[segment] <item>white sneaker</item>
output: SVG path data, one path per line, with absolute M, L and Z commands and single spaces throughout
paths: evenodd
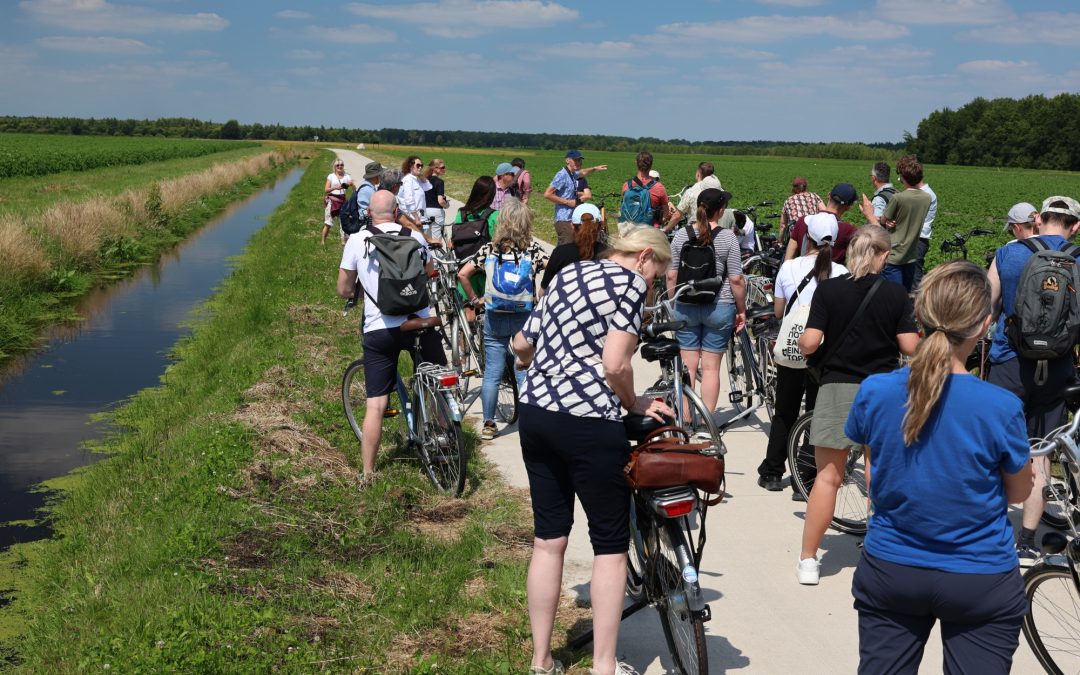
M 820 562 L 815 558 L 801 559 L 797 566 L 797 574 L 798 582 L 803 585 L 816 585 L 819 583 L 820 569 Z
M 562 663 L 558 659 L 553 659 L 553 666 L 549 669 L 545 669 L 541 667 L 534 666 L 530 667 L 529 675 L 564 675 L 564 668 Z
M 623 662 L 617 662 L 615 668 L 614 675 L 640 675 L 630 664 Z M 598 675 L 598 671 L 591 669 L 589 669 L 590 675 Z

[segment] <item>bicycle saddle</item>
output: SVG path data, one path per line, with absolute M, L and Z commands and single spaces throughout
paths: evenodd
M 1080 378 L 1067 384 L 1063 389 L 1062 393 L 1068 409 L 1075 412 L 1080 406 Z
M 672 359 L 679 355 L 680 349 L 678 344 L 675 340 L 668 338 L 659 338 L 651 342 L 645 343 L 641 348 L 641 355 L 646 361 L 653 362 L 665 359 Z
M 402 332 L 407 332 L 423 330 L 438 327 L 442 325 L 442 321 L 440 317 L 436 317 L 422 318 L 416 317 L 408 319 L 399 327 Z
M 663 426 L 673 424 L 673 420 L 659 421 L 648 416 L 630 413 L 623 417 L 624 426 L 629 440 L 637 442 L 642 440 L 655 430 Z
M 763 320 L 776 319 L 774 307 L 761 306 L 750 309 L 747 309 L 746 316 L 747 322 L 751 323 Z

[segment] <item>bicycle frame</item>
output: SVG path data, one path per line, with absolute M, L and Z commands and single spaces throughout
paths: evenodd
M 1049 536 L 1044 536 L 1043 544 L 1048 553 L 1044 558 L 1044 564 L 1069 568 L 1073 582 L 1078 594 L 1080 594 L 1080 573 L 1077 568 L 1080 563 L 1080 537 L 1074 517 L 1077 508 L 1070 501 L 1052 493 L 1052 498 L 1061 501 L 1066 517 L 1066 521 L 1072 536 L 1068 541 L 1063 537 L 1048 543 Z M 1047 456 L 1058 450 L 1064 458 L 1063 462 L 1073 481 L 1080 481 L 1080 447 L 1077 440 L 1080 435 L 1080 414 L 1075 414 L 1072 422 L 1053 431 L 1043 440 L 1039 440 L 1032 444 L 1031 457 Z M 1052 486 L 1051 475 L 1046 475 L 1046 487 Z

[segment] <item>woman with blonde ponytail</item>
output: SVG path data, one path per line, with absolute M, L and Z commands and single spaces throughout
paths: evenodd
M 1026 427 L 1021 401 L 1008 392 L 969 374 L 964 361 L 990 324 L 990 285 L 983 270 L 968 261 L 956 261 L 937 267 L 923 279 L 914 307 L 926 334 L 908 368 L 868 377 L 861 385 L 846 423 L 845 434 L 873 455 L 871 493 L 873 512 L 852 587 L 859 618 L 860 672 L 916 672 L 933 623 L 940 620 L 947 672 L 1009 673 L 1027 606 L 1007 512 L 1009 504 L 1025 500 L 1032 486 Z

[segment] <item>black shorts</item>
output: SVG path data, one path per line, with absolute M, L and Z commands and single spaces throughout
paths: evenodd
M 1046 382 L 1042 385 L 1034 384 L 1036 362 L 1028 359 L 1015 358 L 1004 362 L 991 364 L 987 381 L 1009 391 L 1021 399 L 1027 424 L 1029 437 L 1043 437 L 1066 421 L 1066 407 L 1062 393 L 1063 389 L 1076 375 L 1071 355 L 1049 362 Z
M 397 366 L 401 352 L 412 348 L 415 332 L 402 332 L 398 327 L 371 331 L 363 333 L 363 360 L 366 396 L 370 398 L 388 395 L 394 390 L 396 382 Z M 447 363 L 438 332 L 429 330 L 420 336 L 420 350 L 423 361 L 443 365 Z
M 536 538 L 545 540 L 568 536 L 573 523 L 575 493 L 581 502 L 587 518 L 591 543 L 595 555 L 626 553 L 628 549 L 630 489 L 622 472 L 629 458 L 630 447 L 622 422 L 596 418 L 578 417 L 525 404 L 520 406 L 519 429 L 523 457 L 529 480 Z

